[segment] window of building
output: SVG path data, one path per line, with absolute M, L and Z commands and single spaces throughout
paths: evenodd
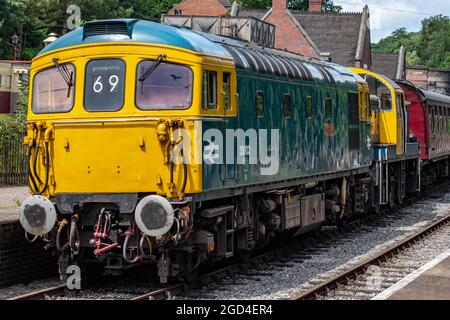
M 217 109 L 217 72 L 215 71 L 205 70 L 203 73 L 203 95 L 202 104 L 204 109 Z
M 11 87 L 11 77 L 12 76 L 8 75 L 6 77 L 6 88 L 10 89 Z
M 262 91 L 257 91 L 256 94 L 256 102 L 255 100 L 256 106 L 256 113 L 257 117 L 262 117 L 264 114 L 264 95 Z
M 308 119 L 312 118 L 313 114 L 313 103 L 312 98 L 311 96 L 307 96 L 306 99 L 306 116 Z
M 291 95 L 289 94 L 284 94 L 283 99 L 283 111 L 284 117 L 288 118 L 291 117 Z

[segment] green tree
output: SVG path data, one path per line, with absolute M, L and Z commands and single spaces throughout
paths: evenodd
M 407 49 L 407 64 L 421 64 L 430 67 L 439 67 L 450 68 L 450 18 L 441 15 L 433 17 L 422 20 L 422 30 L 418 32 L 409 32 L 404 28 L 397 29 L 389 36 L 372 45 L 372 49 L 377 52 L 397 52 L 402 45 Z
M 450 18 L 440 15 L 426 19 L 425 18 L 422 22 L 421 40 L 418 49 L 418 54 L 428 67 L 443 67 L 448 66 L 450 47 Z

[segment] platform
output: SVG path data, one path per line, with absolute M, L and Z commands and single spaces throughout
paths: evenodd
M 19 208 L 17 207 L 13 207 L 15 208 L 0 208 L 0 223 L 7 222 L 17 221 L 19 219 L 18 212 Z
M 447 251 L 412 273 L 375 297 L 371 300 L 450 300 L 450 251 Z
M 5 222 L 14 221 L 18 221 L 18 210 L 20 205 L 26 198 L 30 196 L 29 192 L 27 187 L 0 187 L 0 223 Z

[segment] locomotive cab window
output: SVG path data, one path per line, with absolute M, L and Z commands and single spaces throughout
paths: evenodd
M 32 108 L 33 112 L 37 114 L 42 113 L 56 113 L 67 112 L 71 110 L 74 104 L 75 78 L 75 67 L 71 64 L 65 64 L 38 72 L 35 76 L 33 81 Z
M 380 99 L 380 105 L 381 111 L 388 111 L 392 110 L 392 96 L 388 87 L 382 82 L 374 77 L 370 75 L 366 75 L 365 78 L 369 86 L 370 92 L 371 95 L 375 95 L 379 97 Z
M 326 98 L 325 101 L 325 112 L 327 120 L 332 118 L 333 111 L 333 100 L 330 98 Z
M 256 103 L 256 116 L 258 117 L 262 117 L 264 114 L 264 95 L 262 91 L 257 91 L 256 94 L 255 105 Z
M 203 73 L 203 97 L 202 101 L 203 109 L 217 109 L 217 73 L 218 72 L 214 71 L 205 70 Z
M 94 112 L 117 111 L 123 107 L 124 103 L 125 79 L 125 61 L 118 59 L 98 59 L 98 60 L 90 60 L 86 66 L 85 85 L 84 100 L 84 105 L 87 111 Z
M 156 61 L 143 61 L 138 65 L 137 74 L 136 105 L 139 109 L 148 110 L 175 109 L 174 110 L 186 109 L 190 107 L 192 102 L 192 93 L 193 75 L 192 71 L 189 67 L 171 63 L 161 62 Z
M 284 94 L 283 99 L 283 111 L 284 117 L 288 118 L 291 117 L 291 95 L 289 94 Z

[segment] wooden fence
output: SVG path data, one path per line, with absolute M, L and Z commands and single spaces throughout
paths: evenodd
M 23 137 L 19 137 L 10 139 L 2 139 L 0 136 L 0 185 L 18 186 L 27 184 L 27 175 L 26 148 L 23 144 Z

